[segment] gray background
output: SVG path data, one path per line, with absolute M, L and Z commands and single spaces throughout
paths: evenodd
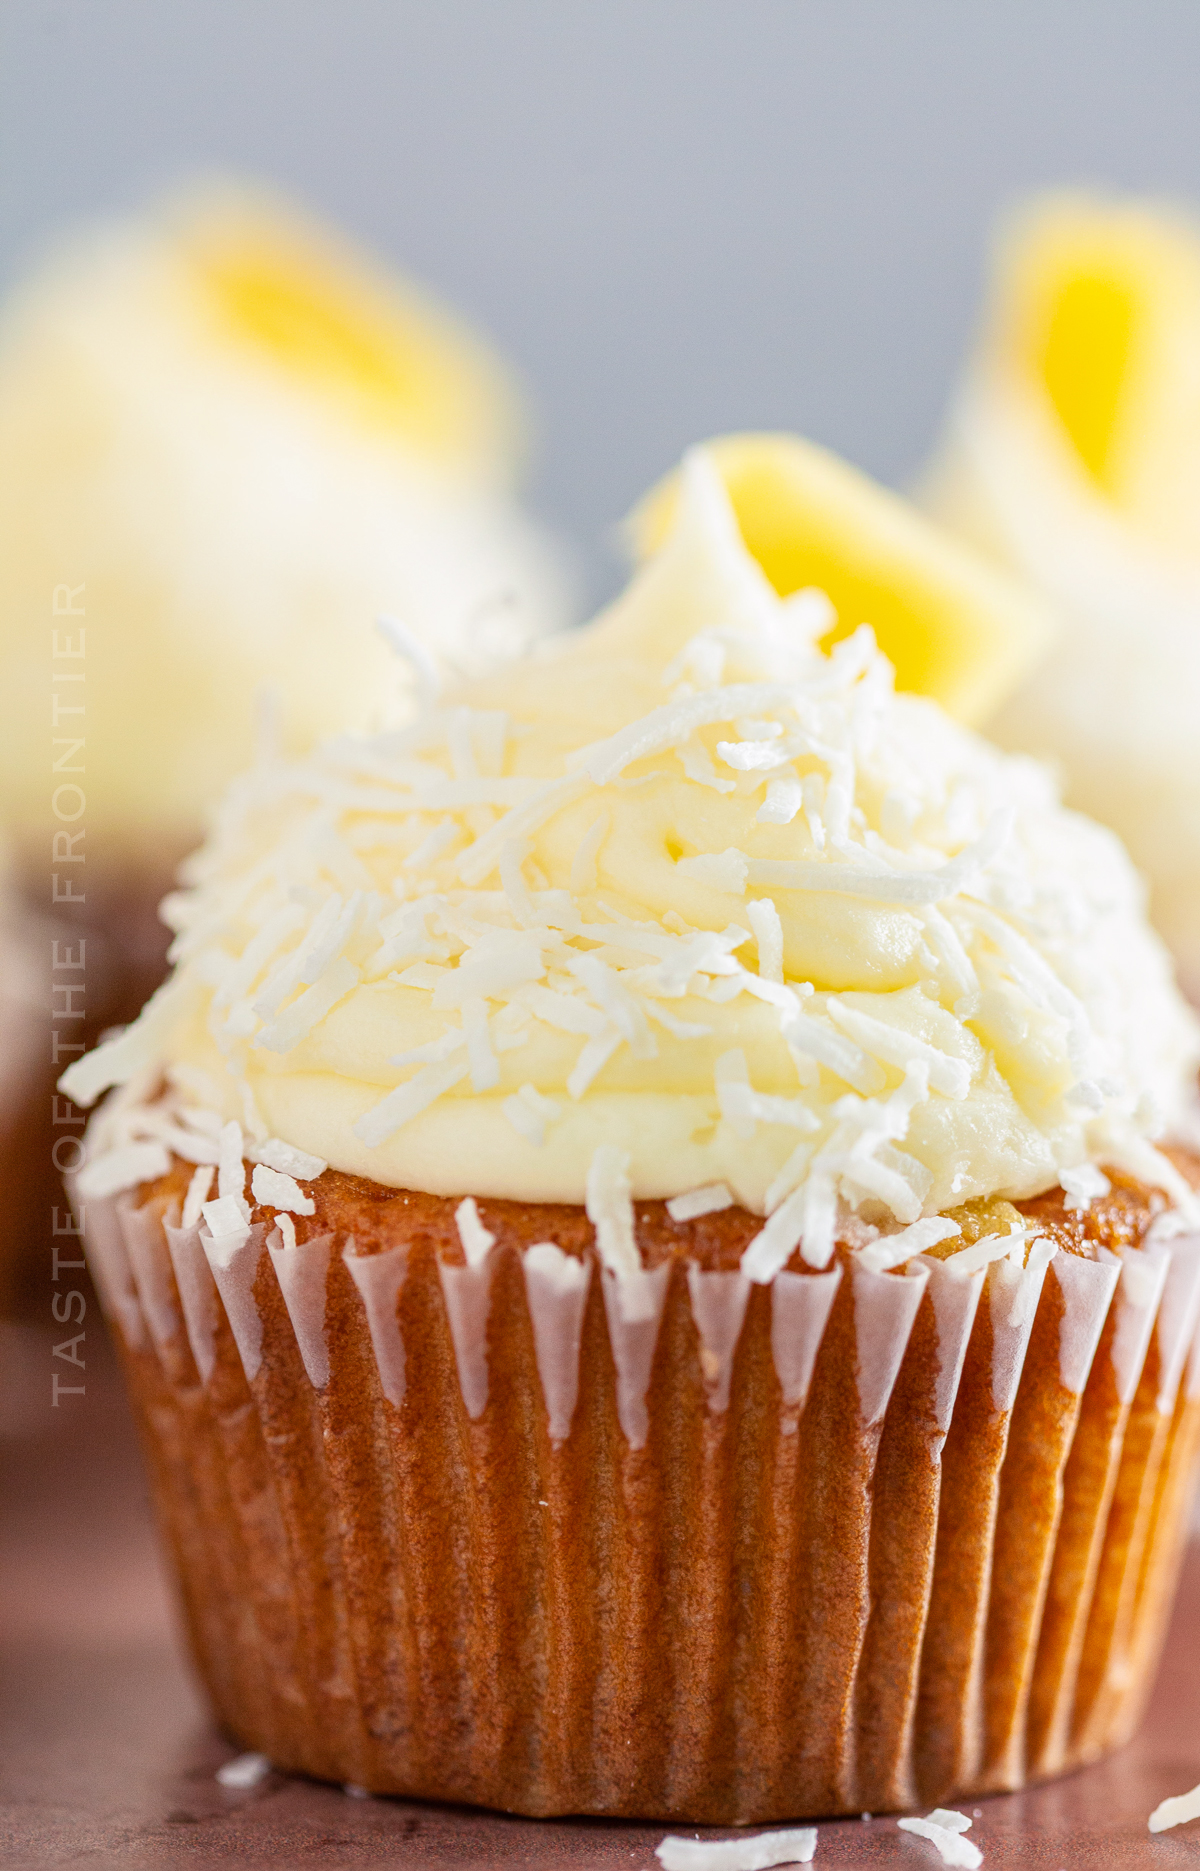
M 444 294 L 486 327 L 524 375 L 539 422 L 533 501 L 581 550 L 589 599 L 615 583 L 610 526 L 688 442 L 732 426 L 798 427 L 897 484 L 913 473 L 929 443 L 977 301 L 989 221 L 1012 195 L 1045 182 L 1094 182 L 1200 200 L 1200 4 L 1191 0 L 484 0 L 0 0 L 0 268 L 6 278 L 72 217 L 132 202 L 177 173 L 219 166 L 250 171 L 295 190 Z

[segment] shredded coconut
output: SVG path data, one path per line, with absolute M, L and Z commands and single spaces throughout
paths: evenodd
M 315 1214 L 315 1205 L 311 1198 L 305 1197 L 294 1178 L 260 1164 L 254 1168 L 251 1181 L 252 1193 L 257 1204 L 305 1216 Z
M 113 1160 L 88 1166 L 100 1186 L 131 1186 L 175 1156 L 203 1166 L 222 1148 L 188 1110 L 240 1115 L 243 1158 L 294 1181 L 310 1180 L 325 1159 L 269 1137 L 273 1109 L 292 1112 L 297 1133 L 343 1167 L 393 1184 L 547 1200 L 587 1198 L 608 1265 L 638 1267 L 628 1202 L 722 1184 L 763 1221 L 742 1262 L 748 1278 L 769 1281 L 797 1248 L 811 1267 L 828 1265 L 838 1225 L 861 1211 L 880 1221 L 872 1262 L 904 1247 L 898 1232 L 999 1188 L 1030 1195 L 1061 1178 L 1072 1206 L 1094 1199 L 1105 1162 L 1160 1186 L 1181 1215 L 1200 1207 L 1152 1136 L 1181 1126 L 1200 1044 L 1145 920 L 1138 882 L 1111 837 L 1061 809 L 1042 770 L 998 753 L 917 698 L 893 695 L 891 672 L 865 626 L 824 652 L 819 593 L 780 601 L 746 549 L 714 464 L 701 453 L 686 462 L 676 525 L 662 551 L 593 630 L 442 701 L 426 669 L 424 708 L 401 729 L 337 737 L 297 761 L 270 749 L 230 793 L 168 907 L 178 973 L 133 1026 L 67 1071 L 62 1086 L 80 1102 L 166 1066 L 176 1092 L 105 1138 Z M 712 1065 L 736 1050 L 750 1063 L 736 1080 Z M 453 1093 L 453 1125 L 430 1109 Z M 539 1148 L 559 1120 L 563 1149 Z
M 344 957 L 331 964 L 321 978 L 297 997 L 272 1023 L 258 1034 L 255 1044 L 273 1051 L 283 1053 L 291 1050 L 357 985 L 361 977 L 358 969 Z
M 327 1166 L 325 1159 L 315 1156 L 277 1138 L 268 1138 L 265 1142 L 248 1144 L 244 1152 L 250 1159 L 286 1175 L 305 1180 L 314 1180 L 322 1174 Z
M 862 1047 L 864 1052 L 882 1062 L 906 1070 L 913 1061 L 920 1061 L 928 1068 L 928 1080 L 932 1088 L 956 1099 L 966 1098 L 970 1087 L 970 1069 L 965 1061 L 954 1059 L 913 1035 L 906 1033 L 864 1014 L 854 1007 L 831 1000 L 829 1006 L 830 1017 Z
M 1095 1164 L 1083 1164 L 1073 1168 L 1060 1169 L 1059 1181 L 1066 1194 L 1065 1208 L 1071 1212 L 1086 1211 L 1093 1200 L 1111 1192 L 1111 1182 Z
M 500 1064 L 492 1047 L 486 1003 L 482 998 L 471 997 L 463 1001 L 461 1014 L 473 1091 L 480 1093 L 493 1089 L 500 1078 Z
M 772 1867 L 812 1863 L 817 1843 L 817 1828 L 801 1827 L 722 1840 L 703 1840 L 666 1836 L 654 1852 L 665 1871 L 772 1871 Z
M 182 1210 L 181 1224 L 186 1230 L 195 1227 L 201 1218 L 202 1212 L 210 1193 L 215 1171 L 213 1165 L 200 1165 L 195 1171 L 189 1183 Z
M 468 1077 L 469 1067 L 452 1061 L 441 1065 L 430 1065 L 383 1098 L 354 1125 L 354 1134 L 369 1146 L 377 1146 L 448 1091 Z
M 734 1205 L 734 1197 L 725 1184 L 713 1184 L 692 1190 L 669 1200 L 666 1205 L 671 1221 L 682 1223 L 713 1213 L 722 1211 Z
M 621 1278 L 641 1273 L 642 1263 L 636 1243 L 634 1213 L 628 1176 L 629 1156 L 611 1145 L 600 1145 L 593 1155 L 587 1178 L 586 1211 L 596 1233 L 596 1245 L 602 1264 Z
M 769 898 L 759 898 L 747 904 L 747 913 L 757 941 L 760 974 L 764 979 L 781 983 L 784 979 L 784 941 L 782 925 L 775 903 Z
M 468 1265 L 472 1267 L 481 1265 L 497 1239 L 482 1223 L 475 1199 L 468 1197 L 461 1202 L 455 1212 L 455 1220 L 460 1239 Z
M 567 1078 L 567 1089 L 572 1099 L 579 1100 L 584 1096 L 593 1081 L 622 1043 L 622 1034 L 614 1027 L 587 1041 L 581 1049 L 576 1064 Z
M 249 1225 L 244 1203 L 239 1197 L 227 1196 L 206 1202 L 202 1208 L 202 1213 L 210 1235 L 215 1242 L 244 1237 L 248 1233 Z
M 1152 1812 L 1148 1821 L 1148 1829 L 1154 1834 L 1200 1818 L 1200 1784 L 1184 1794 L 1165 1798 Z
M 861 1265 L 872 1271 L 883 1272 L 900 1265 L 931 1247 L 961 1232 L 959 1224 L 947 1218 L 933 1217 L 918 1220 L 895 1234 L 884 1237 L 861 1248 L 856 1255 Z
M 964 1836 L 972 1822 L 960 1813 L 938 1809 L 926 1818 L 902 1818 L 897 1823 L 900 1829 L 924 1838 L 934 1845 L 944 1863 L 951 1866 L 965 1867 L 972 1871 L 983 1863 L 983 1855 L 979 1848 Z
M 220 1131 L 218 1142 L 218 1190 L 221 1198 L 234 1203 L 243 1220 L 249 1220 L 249 1208 L 244 1198 L 245 1174 L 243 1132 L 236 1120 L 230 1120 Z
M 768 1284 L 787 1262 L 796 1248 L 801 1246 L 802 1256 L 813 1267 L 824 1268 L 832 1256 L 834 1245 L 833 1225 L 835 1208 L 832 1186 L 826 1176 L 807 1180 L 780 1204 L 748 1246 L 741 1261 L 742 1273 L 755 1283 Z
M 784 825 L 790 824 L 802 806 L 804 796 L 801 782 L 793 775 L 782 775 L 771 780 L 768 784 L 765 799 L 756 814 L 756 822 Z
M 560 1114 L 562 1107 L 555 1101 L 541 1095 L 533 1085 L 528 1083 L 521 1086 L 515 1094 L 504 1100 L 502 1107 L 505 1116 L 518 1132 L 539 1149 L 544 1145 L 548 1128 Z
M 987 1235 L 957 1251 L 948 1258 L 945 1264 L 955 1273 L 966 1277 L 1000 1259 L 1011 1258 L 1014 1243 L 1012 1235 Z M 1019 1244 L 1023 1251 L 1024 1231 L 1018 1228 Z
M 105 1152 L 88 1162 L 78 1174 L 75 1187 L 83 1200 L 100 1200 L 114 1195 L 139 1184 L 166 1174 L 170 1167 L 170 1156 L 160 1142 L 141 1142 L 127 1144 Z
M 225 1763 L 216 1770 L 215 1778 L 222 1787 L 235 1790 L 247 1790 L 259 1784 L 271 1771 L 271 1762 L 265 1755 L 258 1753 L 245 1753 Z

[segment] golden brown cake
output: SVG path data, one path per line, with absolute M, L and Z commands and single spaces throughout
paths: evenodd
M 73 1191 L 131 1378 L 198 1662 L 227 1731 L 285 1767 L 382 1791 L 548 1812 L 740 1823 L 901 1807 L 1019 1785 L 1099 1755 L 1131 1730 L 1151 1679 L 1190 1501 L 1199 1412 L 1200 1163 L 1185 1150 L 1199 1039 L 1116 839 L 1061 808 L 1043 771 L 992 749 L 924 699 L 897 694 L 868 629 L 837 639 L 829 602 L 805 583 L 781 598 L 745 546 L 712 458 L 688 459 L 665 540 L 610 613 L 519 666 L 436 699 L 404 734 L 331 741 L 303 762 L 262 765 L 233 789 L 170 914 L 179 966 L 136 1024 L 66 1074 L 71 1096 L 101 1105 Z M 936 549 L 916 521 L 895 577 L 938 577 Z M 863 488 L 859 576 L 886 566 Z
M 1198 1252 L 1146 1254 L 1144 1285 L 1119 1292 L 1111 1251 L 1137 1250 L 1162 1199 L 1124 1178 L 1082 1218 L 1064 1212 L 1062 1192 L 1020 1206 L 1059 1248 L 1055 1272 L 955 1280 L 937 1260 L 910 1262 L 908 1278 L 861 1271 L 844 1245 L 823 1274 L 794 1256 L 784 1285 L 746 1288 L 737 1265 L 759 1221 L 739 1208 L 674 1225 L 661 1202 L 635 1206 L 642 1259 L 662 1282 L 646 1348 L 614 1341 L 612 1307 L 582 1208 L 481 1202 L 495 1244 L 484 1269 L 466 1265 L 451 1202 L 327 1172 L 309 1186 L 316 1206 L 285 1273 L 269 1209 L 256 1209 L 242 1260 L 214 1282 L 196 1231 L 177 1227 L 191 1169 L 180 1165 L 98 1224 L 133 1390 L 145 1415 L 156 1501 L 180 1579 L 192 1647 L 224 1728 L 284 1768 L 397 1793 L 547 1814 L 581 1812 L 725 1823 L 897 1808 L 1009 1788 L 1090 1760 L 1130 1735 L 1148 1690 L 1178 1562 L 1200 1419 L 1190 1348 L 1200 1289 Z M 996 1406 L 996 1338 L 1024 1287 L 1020 1381 Z M 551 1236 L 583 1277 L 556 1288 L 529 1249 Z M 791 1365 L 772 1338 L 807 1328 Z M 866 1332 L 880 1368 L 862 1368 Z

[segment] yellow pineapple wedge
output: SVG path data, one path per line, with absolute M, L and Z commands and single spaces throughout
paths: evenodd
M 1200 228 L 1175 208 L 1062 192 L 1035 200 L 1008 220 L 997 243 L 988 303 L 922 495 L 930 512 L 1049 596 L 1063 618 L 1063 629 L 1043 665 L 985 725 L 1005 745 L 1056 758 L 1065 776 L 1067 800 L 1117 829 L 1151 884 L 1151 913 L 1171 945 L 1192 993 L 1200 995 L 1200 509 Z
M 831 641 L 868 622 L 895 669 L 898 688 L 931 696 L 959 719 L 975 724 L 994 709 L 1038 661 L 1053 635 L 1053 616 L 1043 600 L 981 559 L 904 501 L 818 446 L 787 434 L 747 434 L 723 437 L 707 445 L 727 487 L 745 542 L 780 595 L 815 586 L 829 595 L 837 615 Z M 651 491 L 630 521 L 635 551 L 643 557 L 660 542 L 669 525 L 679 488 L 674 474 Z
M 50 693 L 52 629 L 86 638 L 86 719 L 89 834 L 114 859 L 151 848 L 174 854 L 199 837 L 206 809 L 252 757 L 257 694 L 274 692 L 284 746 L 301 749 L 322 733 L 403 716 L 413 674 L 373 628 L 378 612 L 394 613 L 434 659 L 469 668 L 568 620 L 559 553 L 519 508 L 513 492 L 525 446 L 520 400 L 500 360 L 452 315 L 337 234 L 265 190 L 217 183 L 179 192 L 138 214 L 70 234 L 18 286 L 0 311 L 0 651 L 7 677 L 0 696 L 0 815 L 17 847 L 43 865 L 48 805 L 46 726 L 28 697 Z
M 488 484 L 508 484 L 524 450 L 524 416 L 509 377 L 490 350 L 460 321 L 337 234 L 262 191 L 230 187 L 188 193 L 166 206 L 162 229 L 181 268 L 187 269 L 197 323 L 204 322 L 210 342 L 276 373 L 279 381 L 337 408 L 346 419 L 399 440 L 445 474 Z

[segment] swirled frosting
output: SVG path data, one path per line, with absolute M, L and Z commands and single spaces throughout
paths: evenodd
M 686 460 L 673 529 L 618 602 L 589 628 L 549 642 L 501 673 L 435 698 L 404 732 L 333 739 L 302 763 L 265 762 L 235 785 L 168 916 L 176 930 L 177 972 L 134 1028 L 69 1071 L 64 1085 L 80 1101 L 148 1066 L 227 1118 L 390 1186 L 603 1206 L 615 1174 L 638 1196 L 738 1201 L 767 1216 L 753 1267 L 766 1278 L 801 1240 L 813 1260 L 828 1252 L 839 1204 L 894 1227 L 980 1196 L 1024 1197 L 1111 1160 L 1170 1184 L 1171 1170 L 1146 1139 L 1179 1118 L 1198 1055 L 1197 1033 L 1143 914 L 1141 886 L 1115 837 L 1058 805 L 1048 773 L 1024 758 L 1003 755 L 923 698 L 900 694 L 865 622 L 827 651 L 829 600 L 810 587 L 781 600 L 744 544 L 714 462 L 700 450 Z

